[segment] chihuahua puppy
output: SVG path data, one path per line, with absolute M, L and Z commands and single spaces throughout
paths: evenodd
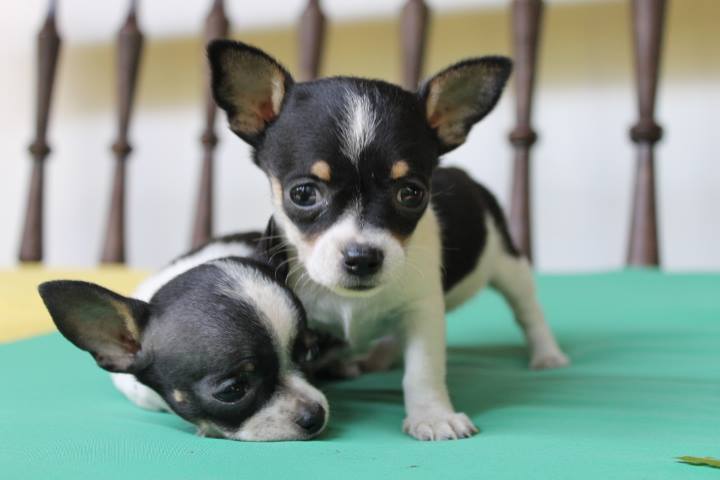
M 448 67 L 431 78 L 415 93 L 382 81 L 338 76 L 296 84 L 287 70 L 269 55 L 247 44 L 224 40 L 211 43 L 208 49 L 214 98 L 227 115 L 231 130 L 253 147 L 255 162 L 269 178 L 275 212 L 267 237 L 277 237 L 286 259 L 276 265 L 287 268 L 288 283 L 304 304 L 312 326 L 343 338 L 362 362 L 349 364 L 348 373 L 388 367 L 400 350 L 404 361 L 403 385 L 406 414 L 403 430 L 420 440 L 455 439 L 470 436 L 478 430 L 467 416 L 454 410 L 446 386 L 446 355 L 445 312 L 464 302 L 488 283 L 499 290 L 509 303 L 529 343 L 531 368 L 559 367 L 568 363 L 546 322 L 536 297 L 531 267 L 512 244 L 502 211 L 492 194 L 459 169 L 438 167 L 440 156 L 463 144 L 472 126 L 493 109 L 511 72 L 511 60 L 496 56 L 469 59 Z
M 305 313 L 298 299 L 288 288 L 275 280 L 274 274 L 265 262 L 249 256 L 261 242 L 259 234 L 243 234 L 217 240 L 177 260 L 143 283 L 132 298 L 127 298 L 95 284 L 65 280 L 42 283 L 39 292 L 59 331 L 76 346 L 91 353 L 100 367 L 113 372 L 113 382 L 131 401 L 146 409 L 170 411 L 196 425 L 200 435 L 256 441 L 309 439 L 319 434 L 327 423 L 329 409 L 325 396 L 305 380 L 299 366 L 311 347 L 307 342 Z

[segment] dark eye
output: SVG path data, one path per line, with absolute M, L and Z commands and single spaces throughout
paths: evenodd
M 404 183 L 397 188 L 396 195 L 396 201 L 401 206 L 408 209 L 416 209 L 424 205 L 426 192 L 424 187 L 416 183 Z
M 292 187 L 289 194 L 289 197 L 294 204 L 300 207 L 306 208 L 316 206 L 320 199 L 320 193 L 317 187 L 309 182 Z
M 317 344 L 311 344 L 307 349 L 304 356 L 303 361 L 305 363 L 309 363 L 315 360 L 317 357 L 319 353 L 319 348 Z
M 214 393 L 214 397 L 218 400 L 225 403 L 234 403 L 242 399 L 247 394 L 249 387 L 247 380 L 243 378 L 231 379 L 223 385 L 222 389 Z

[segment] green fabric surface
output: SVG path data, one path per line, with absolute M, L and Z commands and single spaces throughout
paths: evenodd
M 193 428 L 173 415 L 145 412 L 132 406 L 114 390 L 106 373 L 96 367 L 91 358 L 55 334 L 0 347 L 0 479 L 52 478 L 253 479 L 341 478 L 345 480 L 370 478 L 539 479 L 720 479 L 719 470 L 677 463 L 675 457 L 683 455 L 720 457 L 720 275 L 670 275 L 652 271 L 631 271 L 619 273 L 573 276 L 540 276 L 540 294 L 546 313 L 573 365 L 565 370 L 529 372 L 523 341 L 507 307 L 495 293 L 486 292 L 449 316 L 449 387 L 457 409 L 469 414 L 483 431 L 468 440 L 428 443 L 415 441 L 401 433 L 403 410 L 399 370 L 324 386 L 331 405 L 331 423 L 322 438 L 310 442 L 245 443 L 195 437 Z

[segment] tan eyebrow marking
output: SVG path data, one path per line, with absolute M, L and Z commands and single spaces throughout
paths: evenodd
M 392 237 L 396 239 L 401 245 L 405 246 L 407 242 L 409 239 L 410 235 L 401 235 L 394 232 L 391 232 Z
M 330 166 L 327 162 L 323 160 L 319 160 L 314 163 L 311 168 L 311 173 L 318 178 L 326 182 L 329 182 L 331 178 L 331 171 Z
M 250 373 L 255 371 L 255 365 L 253 362 L 247 361 L 249 362 L 246 362 L 241 365 L 241 369 L 243 372 Z
M 409 166 L 405 160 L 399 160 L 393 164 L 390 174 L 391 179 L 395 180 L 404 176 L 409 172 Z

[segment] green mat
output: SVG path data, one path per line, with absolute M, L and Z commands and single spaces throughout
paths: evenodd
M 192 428 L 172 415 L 146 412 L 133 407 L 112 388 L 108 376 L 87 356 L 55 334 L 0 347 L 0 479 L 52 478 L 253 479 L 340 478 L 344 480 L 372 478 L 535 479 L 720 479 L 720 470 L 677 463 L 675 457 L 685 455 L 720 457 L 720 275 L 669 275 L 646 270 L 601 275 L 540 277 L 541 300 L 563 346 L 575 362 L 568 370 L 528 372 L 521 337 L 500 297 L 488 291 L 449 317 L 449 385 L 456 407 L 470 415 L 483 432 L 468 440 L 433 443 L 416 442 L 400 432 L 403 412 L 399 370 L 326 386 L 332 412 L 328 432 L 317 441 L 255 444 L 195 437 Z

